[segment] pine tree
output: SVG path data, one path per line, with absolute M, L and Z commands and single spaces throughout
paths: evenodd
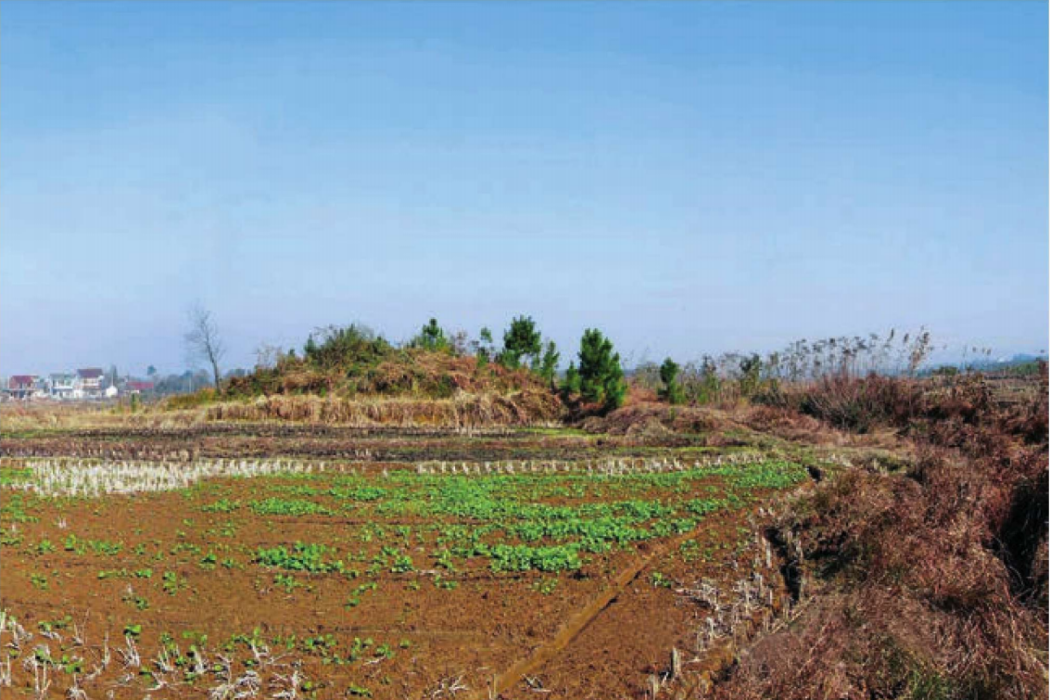
M 618 353 L 613 353 L 613 344 L 596 329 L 587 329 L 582 337 L 579 359 L 580 394 L 586 402 L 600 402 L 607 411 L 622 406 L 626 393 L 626 384 Z
M 673 405 L 681 403 L 683 398 L 682 391 L 676 380 L 680 367 L 669 356 L 661 365 L 659 371 L 661 380 L 664 384 L 659 395 Z
M 546 345 L 542 358 L 539 364 L 539 374 L 549 383 L 552 388 L 555 386 L 555 377 L 557 370 L 560 354 L 557 350 L 556 345 L 553 341 L 548 341 Z
M 494 353 L 493 346 L 493 338 L 491 332 L 488 327 L 482 327 L 479 333 L 479 340 L 474 343 L 476 350 L 476 363 L 478 369 L 482 369 L 488 365 L 492 358 Z
M 541 352 L 541 334 L 536 330 L 535 323 L 531 317 L 521 316 L 513 318 L 509 328 L 504 334 L 504 346 L 497 359 L 504 366 L 511 369 L 515 369 L 521 366 L 523 358 L 529 358 L 534 365 Z
M 314 334 L 311 333 L 304 346 L 304 357 L 308 360 L 315 360 L 318 354 L 318 345 L 314 337 Z
M 410 344 L 415 347 L 419 347 L 430 350 L 448 350 L 450 346 L 446 335 L 444 331 L 439 325 L 435 318 L 431 318 L 427 324 L 423 326 L 419 334 L 412 340 Z
M 575 364 L 575 362 L 571 362 L 565 374 L 561 387 L 561 392 L 566 400 L 580 393 L 580 376 Z

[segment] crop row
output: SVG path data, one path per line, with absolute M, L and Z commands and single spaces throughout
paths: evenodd
M 6 487 L 29 490 L 46 497 L 65 496 L 96 497 L 107 494 L 123 494 L 184 489 L 203 479 L 221 477 L 241 477 L 248 478 L 273 475 L 310 473 L 319 467 L 315 463 L 296 460 L 267 459 L 259 460 L 199 460 L 187 463 L 132 461 L 90 461 L 74 459 L 26 459 L 18 470 L 5 470 Z
M 594 459 L 560 460 L 554 459 L 478 461 L 455 461 L 433 460 L 416 463 L 415 469 L 418 474 L 486 475 L 491 474 L 561 473 L 580 472 L 609 475 L 652 472 L 686 471 L 714 466 L 751 464 L 760 462 L 767 458 L 762 453 L 749 451 L 705 456 L 689 459 L 673 455 L 657 457 L 613 457 Z

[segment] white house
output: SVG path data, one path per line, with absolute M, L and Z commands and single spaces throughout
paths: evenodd
M 50 391 L 52 399 L 67 400 L 74 398 L 76 375 L 68 373 L 55 373 L 50 375 L 51 383 Z
M 73 398 L 82 399 L 97 399 L 102 397 L 102 382 L 104 374 L 102 368 L 87 368 L 83 369 L 78 369 L 74 384 Z

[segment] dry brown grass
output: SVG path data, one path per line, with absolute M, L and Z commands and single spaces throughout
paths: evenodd
M 476 358 L 416 348 L 389 351 L 384 357 L 355 363 L 352 358 L 334 366 L 321 366 L 302 359 L 286 359 L 276 368 L 259 370 L 248 376 L 232 379 L 225 388 L 228 398 L 253 398 L 258 396 L 295 395 L 316 395 L 349 398 L 372 396 L 448 399 L 460 392 L 471 394 L 510 394 L 522 391 L 549 391 L 538 376 L 525 369 L 510 370 L 496 363 L 478 367 Z
M 674 406 L 653 402 L 646 403 L 635 401 L 604 416 L 590 416 L 581 423 L 584 428 L 592 432 L 600 432 L 615 435 L 625 435 L 632 434 L 649 426 L 660 425 L 663 429 L 681 433 L 715 433 L 738 426 L 726 413 L 707 407 Z
M 191 425 L 204 421 L 202 414 L 195 410 L 162 410 L 155 406 L 142 408 L 133 413 L 126 406 L 89 404 L 59 404 L 50 402 L 31 404 L 3 404 L 0 408 L 0 424 L 4 432 L 43 430 L 76 430 L 112 427 L 117 428 L 126 426 L 139 427 L 166 428 Z
M 325 425 L 478 428 L 490 426 L 519 426 L 544 425 L 560 421 L 564 408 L 554 395 L 546 391 L 531 389 L 505 394 L 456 392 L 448 399 L 439 399 L 405 396 L 366 396 L 354 398 L 322 397 L 314 395 L 276 395 L 251 399 L 217 401 L 208 394 L 196 394 L 140 409 L 133 413 L 125 406 L 112 406 L 57 404 L 5 404 L 0 412 L 4 432 L 44 430 L 76 430 L 131 427 L 148 428 L 168 428 L 220 421 L 284 421 Z
M 881 385 L 873 392 L 848 395 L 888 397 L 889 405 L 874 408 L 879 422 L 894 423 L 919 457 L 907 471 L 853 470 L 820 485 L 812 495 L 799 500 L 775 527 L 780 540 L 797 542 L 808 570 L 810 595 L 792 627 L 759 641 L 715 692 L 719 698 L 1020 698 L 1047 697 L 1047 416 L 1045 391 L 1027 405 L 998 405 L 980 382 L 968 379 L 914 399 L 912 385 L 893 389 Z
M 262 397 L 246 402 L 227 402 L 212 404 L 203 409 L 205 418 L 210 421 L 257 421 L 276 420 L 311 423 L 362 426 L 386 425 L 391 426 L 433 426 L 463 428 L 493 426 L 524 426 L 550 423 L 560 418 L 561 406 L 552 395 L 540 392 L 521 392 L 509 395 L 487 394 L 476 395 L 459 392 L 450 399 L 383 398 L 373 397 L 352 400 L 332 397 L 302 396 L 278 396 Z

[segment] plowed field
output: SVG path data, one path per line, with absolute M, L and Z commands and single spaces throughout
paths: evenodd
M 33 434 L 4 439 L 0 518 L 3 587 L 1 593 L 4 696 L 159 697 L 594 698 L 643 697 L 709 664 L 708 654 L 743 621 L 779 604 L 786 591 L 761 530 L 762 508 L 783 492 L 809 481 L 799 457 L 751 448 L 711 448 L 679 437 L 645 444 L 566 433 L 519 432 L 469 436 L 431 432 L 217 429 L 136 434 Z

